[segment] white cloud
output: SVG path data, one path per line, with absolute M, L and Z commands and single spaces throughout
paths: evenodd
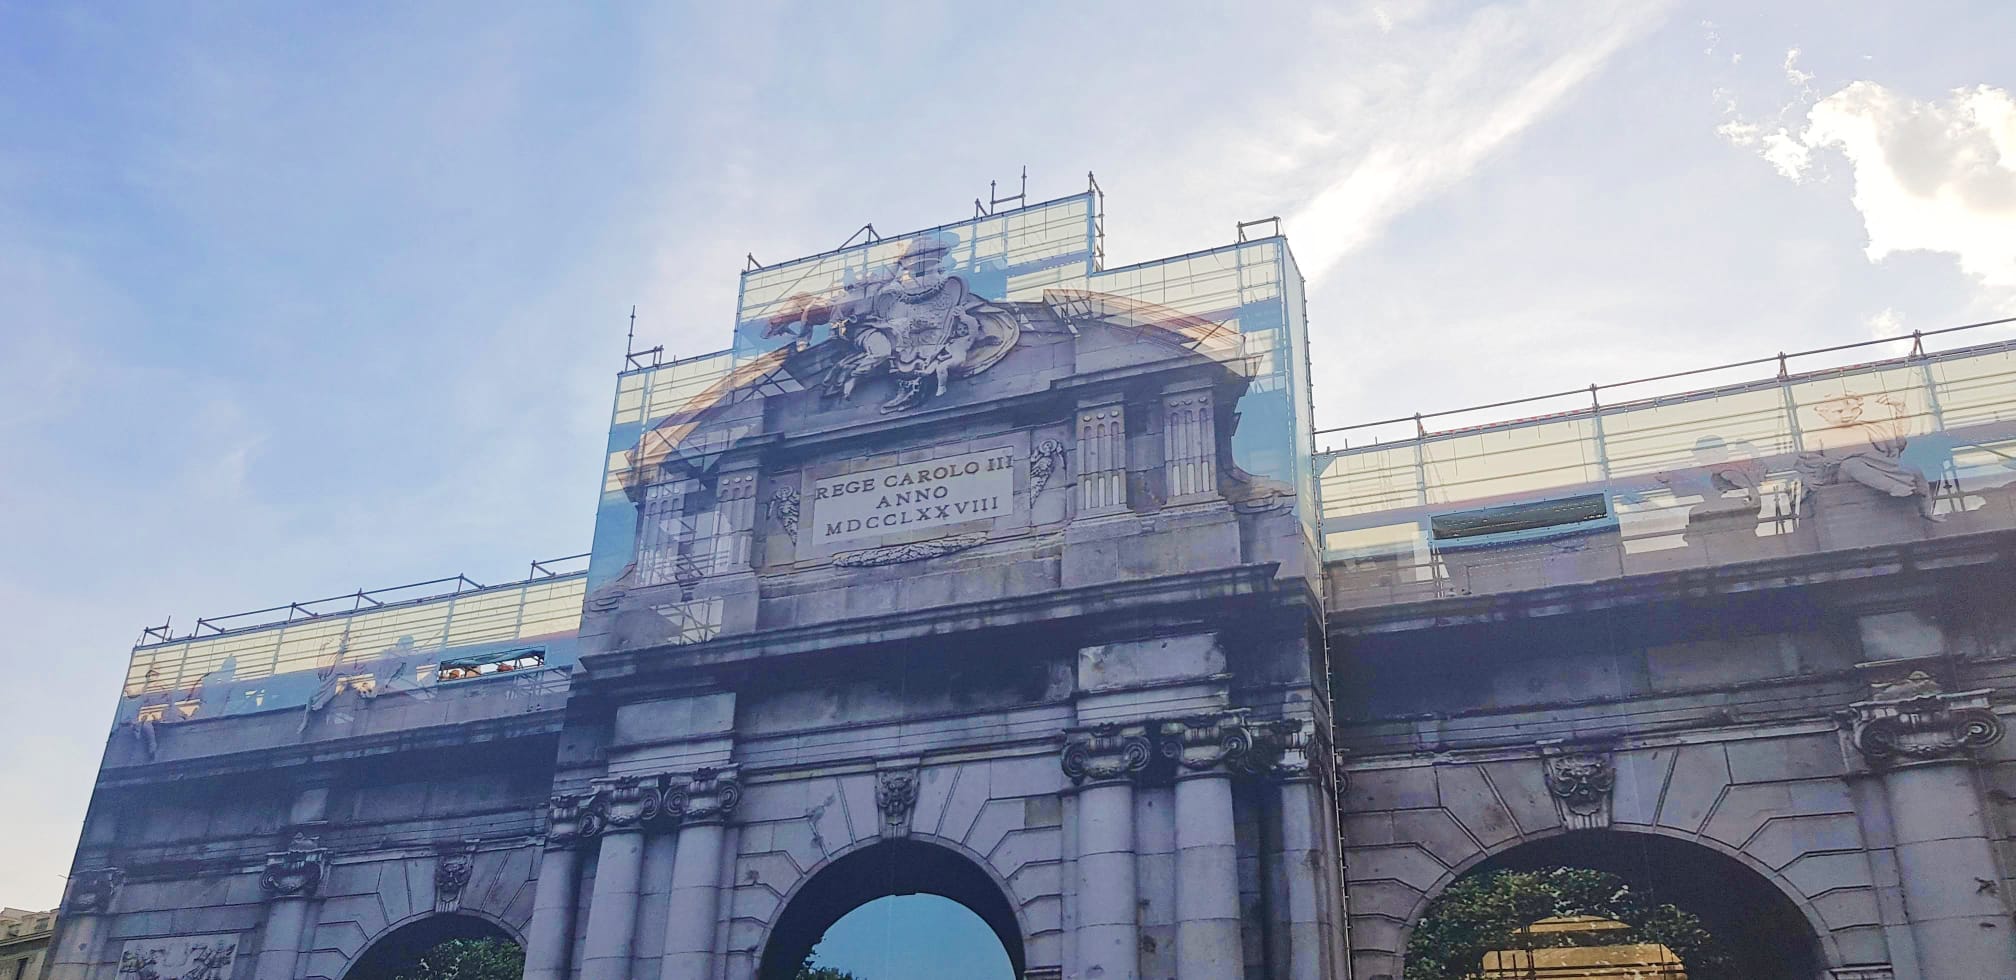
M 1559 7 L 1490 7 L 1474 13 L 1453 36 L 1439 37 L 1437 55 L 1419 75 L 1403 71 L 1405 87 L 1335 100 L 1352 106 L 1354 121 L 1342 124 L 1370 134 L 1368 139 L 1314 166 L 1305 201 L 1288 219 L 1302 272 L 1313 280 L 1377 236 L 1393 218 L 1475 171 L 1489 155 L 1543 118 L 1604 67 L 1615 54 L 1663 20 L 1664 3 L 1579 7 L 1564 21 Z
M 1872 262 L 1899 252 L 1924 250 L 1953 254 L 1964 271 L 1990 286 L 2016 287 L 2016 101 L 2007 90 L 1985 86 L 1956 91 L 1943 102 L 1925 103 L 1903 97 L 1873 82 L 1856 81 L 1814 105 L 1801 141 L 1806 147 L 1836 149 L 1848 159 L 1854 174 L 1853 202 L 1863 217 L 1868 236 L 1867 253 Z
M 1837 154 L 1848 163 L 1853 178 L 1852 203 L 1861 214 L 1867 235 L 1865 252 L 1872 263 L 1899 252 L 1928 251 L 1954 255 L 1961 269 L 1989 287 L 2016 287 L 2016 99 L 2008 90 L 1987 85 L 1955 90 L 1941 101 L 1921 102 L 1870 80 L 1854 81 L 1819 99 L 1810 86 L 1815 76 L 1798 68 L 1799 48 L 1792 48 L 1784 61 L 1785 80 L 1800 91 L 1776 116 L 1792 124 L 1762 124 L 1743 118 L 1725 92 L 1717 90 L 1728 118 L 1715 132 L 1728 142 L 1754 151 L 1787 179 L 1800 184 L 1815 174 L 1817 153 Z

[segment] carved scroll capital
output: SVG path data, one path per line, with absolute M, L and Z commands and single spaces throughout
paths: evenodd
M 1078 784 L 1134 780 L 1146 773 L 1157 759 L 1155 740 L 1156 722 L 1130 724 L 1108 723 L 1068 732 L 1060 763 L 1066 776 Z
M 103 913 L 108 911 L 119 887 L 125 879 L 124 871 L 116 866 L 80 871 L 70 876 L 67 897 L 62 910 L 67 914 L 92 913 Z
M 738 775 L 734 771 L 712 768 L 701 768 L 684 782 L 676 781 L 666 790 L 664 805 L 666 812 L 689 824 L 727 821 L 739 803 L 741 792 Z
M 631 775 L 596 782 L 595 805 L 598 829 L 604 834 L 639 830 L 653 794 L 642 785 L 639 777 Z
M 558 794 L 550 798 L 548 806 L 549 817 L 547 843 L 549 847 L 559 848 L 570 847 L 584 836 L 584 819 L 593 796 L 580 794 Z
M 1609 751 L 1555 744 L 1542 744 L 1541 749 L 1545 781 L 1565 827 L 1572 829 L 1602 829 L 1610 826 L 1615 773 Z
M 1876 699 L 1852 704 L 1852 741 L 1871 766 L 1895 767 L 1963 759 L 1974 750 L 1994 744 L 2004 736 L 2005 725 L 1992 711 L 1987 690 L 1953 693 L 1926 693 L 1895 699 Z
M 1244 770 L 1255 758 L 1256 731 L 1247 723 L 1246 713 L 1241 710 L 1189 717 L 1160 723 L 1161 752 L 1175 762 L 1177 776 L 1219 773 L 1229 774 L 1235 770 Z
M 267 898 L 311 897 L 316 894 L 327 873 L 329 855 L 316 838 L 303 834 L 296 834 L 289 842 L 285 851 L 269 852 L 259 880 Z

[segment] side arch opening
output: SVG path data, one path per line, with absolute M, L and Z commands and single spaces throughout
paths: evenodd
M 1019 920 L 1007 897 L 990 874 L 951 849 L 911 839 L 897 839 L 877 843 L 844 855 L 816 872 L 788 900 L 765 942 L 759 973 L 760 980 L 792 980 L 801 964 L 831 927 L 856 909 L 882 898 L 915 895 L 935 895 L 964 907 L 984 922 L 1007 955 L 1015 977 L 1025 971 L 1025 954 Z
M 436 913 L 426 915 L 398 926 L 374 940 L 343 974 L 343 980 L 387 980 L 413 970 L 421 957 L 442 944 L 454 940 L 490 941 L 518 947 L 522 959 L 522 942 L 504 928 L 484 917 L 462 913 Z
M 1480 881 L 1497 872 L 1545 872 L 1563 868 L 1599 872 L 1622 880 L 1645 905 L 1670 906 L 1695 917 L 1724 959 L 1712 971 L 1687 964 L 1689 980 L 1711 980 L 1716 977 L 1749 980 L 1809 980 L 1818 975 L 1823 961 L 1818 933 L 1804 911 L 1770 879 L 1736 859 L 1702 844 L 1660 835 L 1609 830 L 1572 832 L 1526 842 L 1490 857 L 1464 872 L 1456 882 Z M 1430 917 L 1455 913 L 1431 900 L 1409 929 L 1418 936 Z M 1560 931 L 1565 922 L 1549 919 L 1536 932 Z M 1587 976 L 1609 977 L 1600 971 Z

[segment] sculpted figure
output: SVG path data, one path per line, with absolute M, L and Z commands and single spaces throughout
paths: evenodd
M 1814 410 L 1830 427 L 1808 435 L 1809 450 L 1800 454 L 1796 467 L 1807 486 L 1854 482 L 1896 498 L 1917 497 L 1920 515 L 1928 520 L 1944 520 L 1934 513 L 1933 487 L 1941 480 L 1947 453 L 1912 452 L 1906 407 L 1900 398 L 1886 394 L 1871 398 L 1851 393 L 1813 405 Z M 1880 414 L 1870 411 L 1871 404 L 1883 407 Z
M 908 409 L 946 391 L 953 376 L 981 371 L 991 360 L 975 357 L 982 348 L 1007 346 L 1015 339 L 1011 319 L 1007 333 L 988 330 L 982 317 L 987 301 L 973 295 L 964 277 L 944 271 L 949 247 L 935 237 L 912 240 L 889 270 L 857 280 L 824 297 L 801 294 L 791 297 L 769 321 L 765 336 L 787 336 L 802 343 L 822 324 L 853 349 L 829 370 L 821 383 L 826 393 L 848 400 L 862 379 L 885 375 L 896 381 L 896 393 L 880 407 L 885 413 Z

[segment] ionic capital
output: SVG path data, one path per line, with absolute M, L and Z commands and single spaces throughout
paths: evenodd
M 1895 767 L 1963 759 L 1973 750 L 1994 744 L 2004 736 L 2004 723 L 1992 712 L 1987 689 L 1953 693 L 1919 693 L 1903 698 L 1878 698 L 1853 704 L 1852 742 L 1872 766 Z
M 260 879 L 262 889 L 268 898 L 313 897 L 326 876 L 328 866 L 328 851 L 320 846 L 317 838 L 297 833 L 290 841 L 285 851 L 269 852 Z
M 1065 774 L 1076 784 L 1109 782 L 1138 779 L 1157 759 L 1155 739 L 1160 723 L 1142 722 L 1129 724 L 1109 723 L 1067 732 L 1060 763 Z
M 676 818 L 686 824 L 717 822 L 728 820 L 739 803 L 741 793 L 738 774 L 732 770 L 701 768 L 683 782 L 675 779 L 666 789 L 663 806 L 667 816 Z

